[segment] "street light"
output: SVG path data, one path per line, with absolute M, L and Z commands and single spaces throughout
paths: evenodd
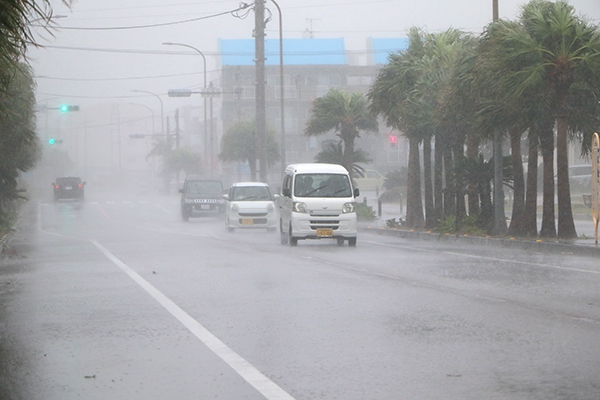
M 161 109 L 161 134 L 164 134 L 164 117 L 163 102 L 161 98 L 156 94 L 151 92 L 140 90 L 131 90 L 131 92 L 147 93 L 148 94 L 155 96 L 160 101 Z
M 162 45 L 176 46 L 180 46 L 190 48 L 194 50 L 201 55 L 203 59 L 204 77 L 204 88 L 206 92 L 207 86 L 207 75 L 206 58 L 204 54 L 198 49 L 190 45 L 185 44 L 181 43 L 167 42 L 163 42 Z M 208 136 L 207 113 L 207 100 L 205 96 L 204 101 L 204 122 L 205 144 L 205 160 L 209 159 L 208 158 Z M 212 131 L 211 134 L 212 137 Z M 211 156 L 212 159 L 212 153 Z

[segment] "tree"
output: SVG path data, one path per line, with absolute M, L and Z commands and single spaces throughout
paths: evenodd
M 201 154 L 194 152 L 190 147 L 182 147 L 175 150 L 171 151 L 168 161 L 168 169 L 173 172 L 177 173 L 183 170 L 187 176 L 201 173 Z
M 31 169 L 40 158 L 41 154 L 39 142 L 35 132 L 35 118 L 34 109 L 35 103 L 34 84 L 30 67 L 22 62 L 14 66 L 8 66 L 3 69 L 2 77 L 4 78 L 4 91 L 0 93 L 0 213 L 2 209 L 2 203 L 22 197 L 17 189 L 17 179 L 20 172 L 25 172 Z
M 556 145 L 558 188 L 558 237 L 563 238 L 573 238 L 577 237 L 572 214 L 568 173 L 567 145 L 569 129 L 574 111 L 571 93 L 574 87 L 579 86 L 590 88 L 599 97 L 597 80 L 600 67 L 600 33 L 597 26 L 588 23 L 575 15 L 573 7 L 565 1 L 552 2 L 543 0 L 534 0 L 523 7 L 518 23 L 503 21 L 492 24 L 488 29 L 487 38 L 492 45 L 490 55 L 502 67 L 492 72 L 501 76 L 497 84 L 503 86 L 504 96 L 499 100 L 505 103 L 518 102 L 519 98 L 535 92 L 544 94 L 545 98 L 539 100 L 547 104 L 556 124 Z
M 223 136 L 221 143 L 221 151 L 218 156 L 223 162 L 233 163 L 238 162 L 243 163 L 247 162 L 249 166 L 251 175 L 251 180 L 256 180 L 256 173 L 258 149 L 256 147 L 256 125 L 255 121 L 243 121 L 237 123 L 229 129 Z M 277 141 L 275 139 L 275 133 L 272 129 L 267 129 L 267 166 L 274 165 L 279 159 L 279 150 Z
M 335 143 L 327 143 L 324 147 L 324 149 L 315 156 L 315 162 L 343 165 L 344 157 L 343 146 L 343 142 L 341 141 Z M 359 149 L 355 149 L 354 153 L 352 156 L 353 164 L 350 171 L 354 177 L 364 177 L 365 168 L 357 163 L 368 163 L 372 161 L 364 150 Z
M 358 92 L 351 93 L 336 89 L 331 89 L 325 96 L 318 98 L 313 101 L 311 112 L 311 116 L 308 121 L 305 130 L 305 134 L 309 136 L 316 136 L 321 135 L 333 130 L 342 141 L 344 145 L 343 154 L 343 165 L 348 171 L 352 171 L 355 139 L 360 137 L 360 131 L 371 132 L 378 132 L 378 126 L 376 118 L 367 108 L 367 101 L 362 94 Z
M 37 46 L 35 36 L 30 28 L 32 21 L 38 21 L 49 30 L 52 26 L 52 9 L 50 0 L 2 0 L 0 3 L 0 13 L 2 16 L 0 19 L 0 75 L 4 75 L 4 73 L 12 67 L 17 66 L 19 62 L 26 54 L 27 47 L 31 45 Z M 71 0 L 63 0 L 63 3 L 67 6 L 71 4 Z

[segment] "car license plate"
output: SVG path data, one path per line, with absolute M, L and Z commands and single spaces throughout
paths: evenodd
M 201 206 L 200 204 L 200 209 L 205 210 L 210 210 L 210 205 L 206 204 L 202 204 Z
M 329 228 L 318 228 L 317 231 L 317 236 L 320 237 L 332 237 L 333 235 L 333 229 Z
M 65 186 L 65 190 L 71 190 L 72 188 L 72 186 Z
M 253 225 L 254 220 L 251 218 L 244 218 L 242 219 L 241 220 L 241 224 L 244 225 Z

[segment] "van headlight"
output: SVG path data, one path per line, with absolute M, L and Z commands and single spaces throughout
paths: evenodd
M 342 212 L 346 214 L 347 213 L 352 213 L 356 211 L 356 206 L 355 202 L 349 202 L 344 204 L 342 208 Z
M 272 203 L 268 203 L 267 206 L 267 212 L 269 213 L 274 211 L 275 209 L 273 204 Z
M 231 211 L 235 213 L 237 213 L 239 209 L 239 208 L 238 204 L 236 204 L 234 203 L 231 207 Z
M 293 210 L 294 212 L 303 213 L 307 213 L 307 208 L 305 203 L 301 202 L 294 202 L 293 205 Z

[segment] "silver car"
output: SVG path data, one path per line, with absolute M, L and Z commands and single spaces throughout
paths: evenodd
M 269 231 L 275 231 L 277 226 L 278 220 L 275 204 L 278 195 L 272 195 L 267 184 L 259 182 L 240 182 L 232 185 L 229 189 L 228 194 L 223 196 L 225 200 L 225 220 L 227 231 L 232 232 L 236 229 L 248 229 L 265 228 Z

